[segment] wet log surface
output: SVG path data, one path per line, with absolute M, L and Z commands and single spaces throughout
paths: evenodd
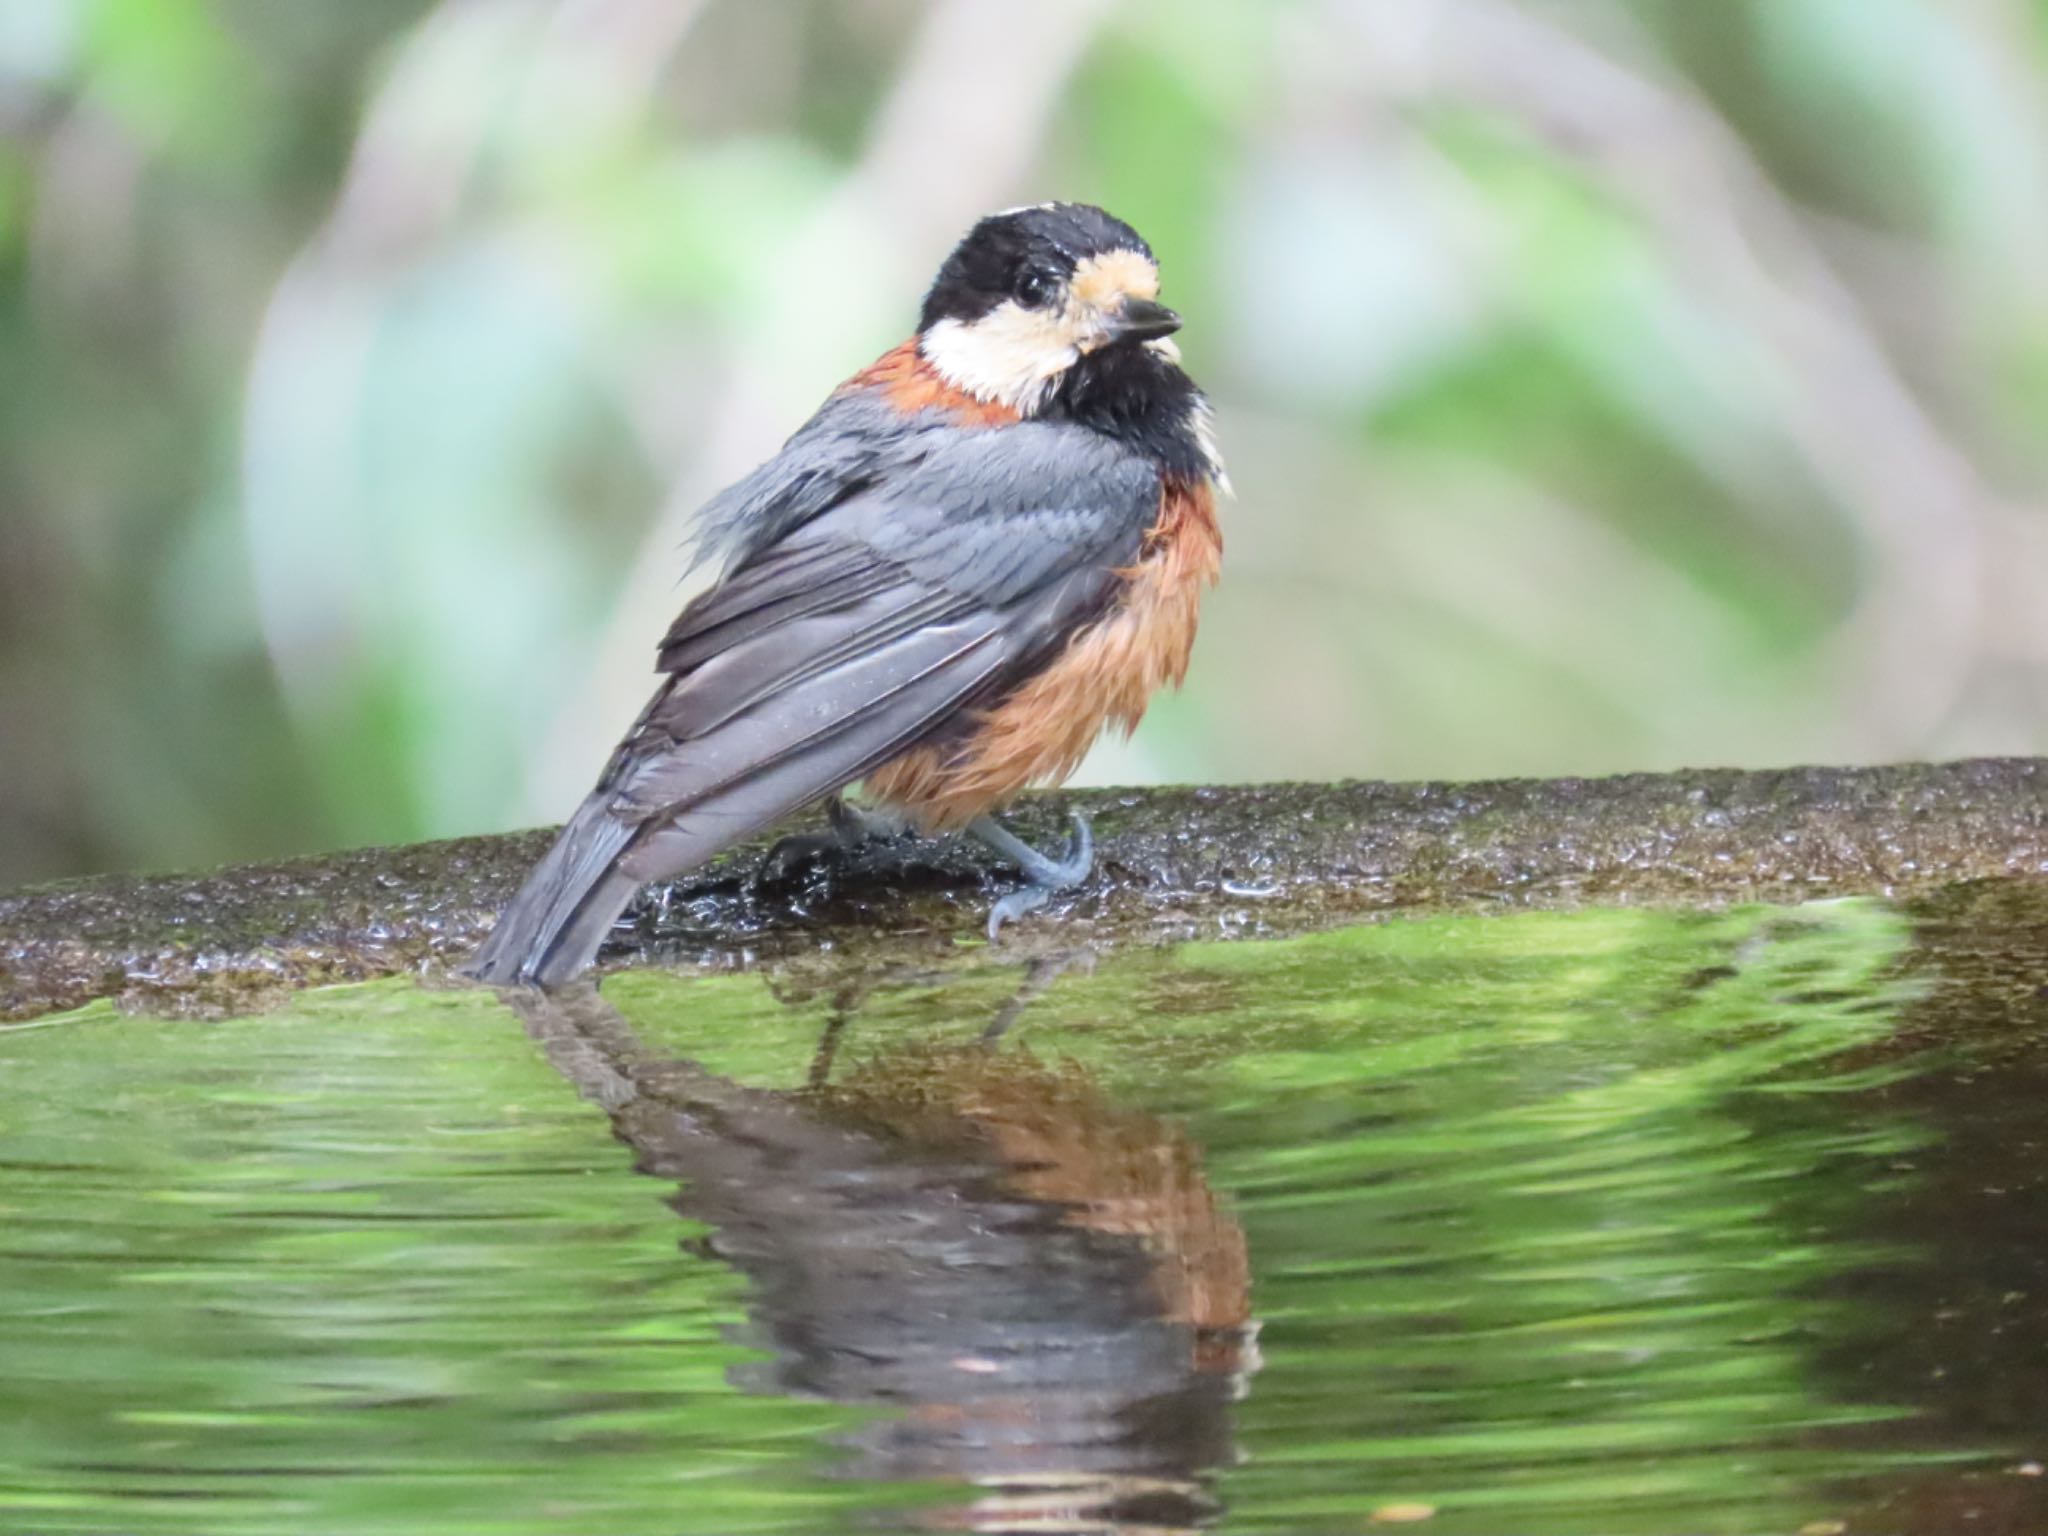
M 1813 768 L 1459 784 L 1356 783 L 1079 792 L 1031 797 L 1011 819 L 1023 836 L 1056 851 L 1074 809 L 1092 817 L 1100 853 L 1089 885 L 1005 933 L 1018 952 L 1294 932 L 1392 913 L 1600 903 L 1695 905 L 1863 894 L 1908 895 L 1971 879 L 2048 874 L 2048 761 L 2002 759 L 1865 769 Z M 537 832 L 343 853 L 203 874 L 87 879 L 0 895 L 0 1018 L 18 1020 L 102 998 L 166 1013 L 213 1016 L 262 1008 L 293 987 L 451 968 L 465 958 L 549 838 Z M 829 953 L 848 966 L 915 964 L 979 941 L 987 902 L 1012 879 L 967 844 L 880 845 L 834 868 L 814 866 L 776 883 L 759 878 L 765 840 L 737 850 L 694 875 L 644 896 L 605 962 L 720 966 Z

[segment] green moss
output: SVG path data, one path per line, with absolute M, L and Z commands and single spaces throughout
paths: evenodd
M 1074 946 L 1100 951 L 1215 935 L 1278 937 L 1385 914 L 1607 903 L 1672 907 L 1930 890 L 1959 880 L 2048 872 L 2048 777 L 2034 760 L 1994 760 L 1935 766 L 1640 775 L 1614 779 L 1399 785 L 1366 783 L 1111 791 L 1035 797 L 1017 809 L 1019 830 L 1044 844 L 1058 841 L 1072 807 L 1096 819 L 1099 872 L 1085 891 L 1011 931 L 1005 946 L 1026 955 Z M 536 833 L 371 850 L 211 874 L 84 881 L 0 897 L 0 1018 L 22 1019 L 103 997 L 157 1011 L 219 1017 L 275 1005 L 294 988 L 408 972 L 439 973 L 465 958 L 546 842 Z M 753 881 L 763 843 L 739 851 L 648 902 L 617 959 L 720 968 L 820 957 L 823 977 L 859 976 L 944 961 L 977 937 L 993 884 L 1011 878 L 956 842 L 872 854 L 830 877 L 764 890 Z

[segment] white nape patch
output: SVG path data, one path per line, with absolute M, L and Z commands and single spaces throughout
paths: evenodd
M 1140 252 L 1118 249 L 1086 257 L 1077 266 L 1059 305 L 1028 308 L 1008 299 L 972 323 L 948 318 L 930 326 L 919 342 L 923 355 L 949 383 L 981 400 L 1001 403 L 1028 417 L 1039 411 L 1059 376 L 1081 356 L 1112 339 L 1112 323 L 1127 299 L 1155 299 L 1160 287 L 1156 264 Z
M 1197 395 L 1189 417 L 1189 428 L 1207 464 L 1209 475 L 1218 492 L 1226 496 L 1234 496 L 1234 490 L 1226 469 L 1216 437 L 1213 410 L 1205 396 Z

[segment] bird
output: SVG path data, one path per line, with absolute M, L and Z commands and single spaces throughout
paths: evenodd
M 501 914 L 466 972 L 484 984 L 557 986 L 585 971 L 641 886 L 671 879 L 823 801 L 831 830 L 784 841 L 800 852 L 853 847 L 874 835 L 967 833 L 1019 869 L 1025 883 L 991 905 L 988 934 L 1086 881 L 1094 864 L 1089 826 L 1078 815 L 1062 856 L 1041 853 L 995 819 L 1027 787 L 1064 781 L 1106 727 L 1134 731 L 1155 691 L 1185 678 L 1203 596 L 1221 574 L 1218 499 L 1230 490 L 1207 399 L 1183 368 L 1152 247 L 1128 224 L 1092 204 L 1053 201 L 982 217 L 946 256 L 924 298 L 914 335 L 847 379 L 769 461 L 712 498 L 697 516 L 696 559 L 716 565 L 718 578 L 685 606 L 658 647 L 659 685 L 585 798 Z

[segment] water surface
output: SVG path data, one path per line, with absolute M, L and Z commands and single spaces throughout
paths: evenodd
M 888 1530 L 1353 1532 L 1398 1521 L 1469 1536 L 2048 1530 L 2048 1188 L 2041 1183 L 2048 902 L 2015 885 L 1957 893 L 1908 913 L 1862 902 L 1698 915 L 1616 911 L 1399 922 L 1284 942 L 1200 945 L 1099 963 L 1046 954 L 1028 965 L 974 947 L 925 974 L 847 975 L 830 958 L 763 977 L 622 973 L 596 994 L 516 1011 L 490 995 L 383 984 L 307 994 L 274 1017 L 170 1024 L 93 1009 L 0 1035 L 0 1531 L 173 1533 L 709 1533 Z

